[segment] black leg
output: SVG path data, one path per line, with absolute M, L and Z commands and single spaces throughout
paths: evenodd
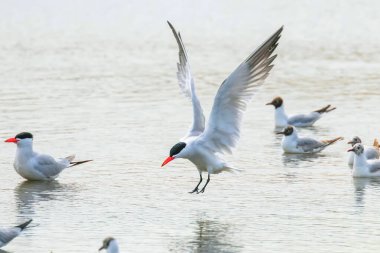
M 200 173 L 200 180 L 196 187 L 195 187 L 193 191 L 192 191 L 188 193 L 192 193 L 197 192 L 198 194 L 198 188 L 202 181 L 203 180 L 201 172 Z
M 199 194 L 200 193 L 204 193 L 205 189 L 208 184 L 210 180 L 210 174 L 208 174 L 208 178 L 205 185 L 204 186 L 201 191 L 197 192 Z

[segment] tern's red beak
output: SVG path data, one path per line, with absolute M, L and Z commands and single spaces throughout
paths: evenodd
M 10 138 L 4 141 L 7 142 L 17 143 L 18 140 L 15 138 Z
M 175 157 L 171 156 L 169 156 L 169 158 L 168 156 L 162 164 L 161 167 L 165 166 L 166 164 L 175 159 Z
M 348 148 L 347 152 L 352 152 L 353 150 L 353 148 L 349 149 Z

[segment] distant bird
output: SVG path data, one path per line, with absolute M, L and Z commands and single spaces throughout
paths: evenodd
M 355 156 L 353 167 L 352 176 L 355 177 L 380 177 L 380 160 L 374 159 L 376 160 L 367 160 L 364 154 L 364 147 L 361 143 L 357 143 L 352 148 L 347 151 L 350 152 L 354 152 Z
M 189 160 L 198 168 L 200 179 L 194 190 L 189 193 L 203 193 L 210 180 L 210 174 L 215 174 L 225 171 L 231 172 L 236 170 L 220 157 L 220 154 L 231 153 L 233 148 L 237 145 L 240 135 L 241 120 L 248 104 L 255 92 L 257 87 L 263 84 L 273 66 L 272 63 L 277 56 L 272 54 L 277 46 L 283 27 L 279 29 L 234 70 L 234 71 L 221 85 L 215 97 L 209 121 L 205 128 L 205 119 L 201 105 L 195 91 L 194 81 L 191 73 L 187 55 L 180 33 L 177 33 L 173 26 L 168 22 L 176 40 L 179 48 L 179 59 L 177 76 L 181 90 L 187 97 L 191 99 L 193 107 L 193 122 L 187 134 L 180 141 L 171 148 L 169 155 L 162 164 L 162 166 L 177 158 L 184 158 Z M 199 192 L 198 188 L 202 181 L 202 172 L 208 172 L 208 177 L 207 182 Z
M 375 139 L 373 145 L 374 146 L 363 146 L 364 148 L 364 155 L 366 158 L 367 159 L 379 159 L 380 152 L 379 151 L 380 146 L 378 141 L 379 140 Z M 350 144 L 351 144 L 352 148 L 355 144 L 359 143 L 362 143 L 361 139 L 358 136 L 354 136 L 352 140 L 347 143 Z M 353 165 L 355 156 L 354 152 L 351 152 L 349 156 L 348 164 L 351 165 Z
M 26 222 L 14 227 L 2 229 L 0 229 L 0 248 L 7 245 L 8 243 L 21 234 L 21 233 L 32 221 L 32 219 L 31 219 Z
M 119 247 L 117 241 L 112 237 L 108 237 L 103 240 L 103 244 L 99 249 L 99 251 L 103 250 L 103 249 L 107 251 L 107 253 L 119 253 Z
M 33 135 L 27 132 L 23 132 L 18 134 L 13 138 L 9 138 L 4 142 L 8 142 L 17 144 L 17 148 L 16 155 L 14 163 L 14 167 L 17 173 L 24 178 L 30 180 L 52 180 L 56 178 L 65 168 L 72 167 L 84 163 L 88 162 L 93 160 L 73 161 L 75 157 L 74 155 L 65 158 L 55 159 L 48 155 L 44 154 L 40 154 L 33 151 Z
M 280 127 L 285 127 L 289 125 L 292 125 L 296 127 L 305 127 L 312 126 L 317 120 L 321 118 L 322 114 L 327 113 L 336 109 L 336 107 L 331 107 L 331 105 L 328 105 L 320 109 L 307 114 L 301 114 L 288 116 L 285 111 L 283 99 L 280 97 L 276 97 L 270 102 L 265 105 L 273 105 L 275 108 L 275 127 L 279 128 Z
M 330 140 L 323 140 L 319 141 L 312 138 L 306 137 L 299 137 L 296 129 L 292 126 L 288 126 L 281 132 L 276 133 L 284 135 L 282 141 L 282 146 L 283 150 L 287 153 L 316 153 L 321 151 L 330 145 L 331 145 L 338 141 L 343 139 L 342 137 L 338 137 L 334 139 Z

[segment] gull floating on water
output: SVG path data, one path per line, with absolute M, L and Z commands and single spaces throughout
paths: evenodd
M 327 113 L 331 111 L 336 109 L 336 107 L 331 107 L 331 105 L 328 105 L 320 109 L 307 114 L 300 114 L 288 116 L 285 111 L 284 106 L 283 99 L 280 97 L 276 97 L 270 102 L 265 105 L 273 105 L 275 108 L 275 127 L 285 127 L 291 125 L 298 127 L 305 127 L 312 126 L 317 120 L 321 118 L 322 114 Z
M 357 143 L 352 148 L 347 151 L 350 152 L 354 152 L 355 156 L 353 167 L 352 176 L 355 177 L 380 177 L 380 160 L 367 160 L 364 153 L 364 147 L 361 143 Z
M 283 27 L 279 29 L 271 36 L 239 65 L 221 85 L 215 97 L 214 102 L 207 126 L 205 126 L 205 119 L 201 105 L 195 91 L 195 84 L 191 73 L 187 55 L 180 33 L 168 22 L 176 40 L 179 48 L 179 59 L 177 77 L 182 92 L 192 101 L 193 111 L 193 122 L 187 134 L 180 141 L 171 148 L 169 155 L 162 164 L 162 166 L 177 158 L 182 158 L 190 160 L 197 168 L 200 176 L 200 180 L 194 189 L 189 193 L 203 193 L 210 180 L 210 174 L 215 174 L 225 171 L 232 172 L 236 170 L 219 156 L 222 154 L 231 153 L 233 148 L 236 146 L 240 136 L 240 130 L 242 118 L 248 104 L 255 92 L 257 87 L 263 84 L 273 66 L 272 63 L 277 55 L 272 55 L 277 46 Z M 202 181 L 202 172 L 208 172 L 208 177 L 206 183 L 200 191 L 197 190 Z
M 30 220 L 17 226 L 9 228 L 4 228 L 0 229 L 0 248 L 7 245 L 8 243 L 21 234 L 21 233 L 32 221 L 32 219 L 30 219 Z
M 15 143 L 17 147 L 16 155 L 14 163 L 14 167 L 17 173 L 24 178 L 30 180 L 50 180 L 54 179 L 66 168 L 75 166 L 84 163 L 88 162 L 93 160 L 73 161 L 75 157 L 74 155 L 64 158 L 56 159 L 48 155 L 44 154 L 40 154 L 33 151 L 33 135 L 27 132 L 23 132 L 18 134 L 13 138 L 8 138 L 5 142 Z
M 119 253 L 119 247 L 117 241 L 112 237 L 108 237 L 103 240 L 103 244 L 99 249 L 99 251 L 103 250 L 103 249 L 107 251 L 107 253 Z
M 288 126 L 281 132 L 276 133 L 283 135 L 282 144 L 281 143 L 283 150 L 287 153 L 315 153 L 319 152 L 338 141 L 343 139 L 342 137 L 338 137 L 334 139 L 330 140 L 323 140 L 319 141 L 309 137 L 299 137 L 296 129 L 292 126 Z
M 364 155 L 366 158 L 367 159 L 378 159 L 379 157 L 379 150 L 380 146 L 377 139 L 375 139 L 373 145 L 374 146 L 364 146 L 363 144 L 364 150 Z M 361 139 L 357 136 L 354 136 L 351 141 L 348 142 L 348 144 L 351 144 L 353 148 L 353 146 L 358 143 L 362 143 Z M 351 165 L 353 165 L 355 156 L 354 152 L 351 152 L 349 156 L 348 164 Z

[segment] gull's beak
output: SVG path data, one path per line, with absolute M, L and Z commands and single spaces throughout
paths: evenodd
M 273 102 L 268 102 L 270 103 L 266 103 L 266 105 L 273 105 Z
M 161 167 L 165 166 L 165 165 L 175 159 L 175 157 L 173 156 L 169 156 L 169 158 L 168 156 L 162 164 Z
M 10 138 L 4 141 L 7 142 L 12 143 L 16 143 L 19 141 L 15 138 Z
M 347 152 L 351 152 L 354 151 L 352 147 L 351 149 L 348 149 Z
M 277 135 L 281 135 L 285 134 L 283 131 L 281 132 L 276 132 Z

